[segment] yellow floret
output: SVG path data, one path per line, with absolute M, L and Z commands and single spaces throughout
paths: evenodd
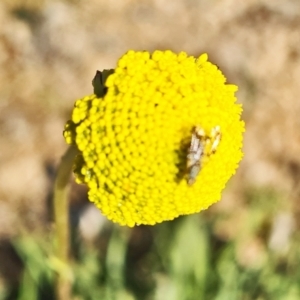
M 189 56 L 184 52 L 177 54 L 170 51 L 136 52 L 131 50 L 121 57 L 113 74 L 109 75 L 105 83 L 107 91 L 104 97 L 98 99 L 95 94 L 76 101 L 71 120 L 66 124 L 64 136 L 68 144 L 75 144 L 80 152 L 75 162 L 74 171 L 78 182 L 87 184 L 89 188 L 89 198 L 109 219 L 122 225 L 133 226 L 137 224 L 153 224 L 173 219 L 181 215 L 195 213 L 205 209 L 220 199 L 222 190 L 229 179 L 234 173 L 242 157 L 241 146 L 245 123 L 239 119 L 243 108 L 235 103 L 237 87 L 225 83 L 226 79 L 219 69 L 209 61 L 206 53 L 197 58 Z M 200 171 L 193 186 L 187 183 L 187 155 L 190 145 L 192 128 L 199 126 L 206 132 L 208 140 Z M 217 125 L 221 129 L 222 137 L 214 154 L 206 155 L 211 150 L 213 141 L 209 134 Z

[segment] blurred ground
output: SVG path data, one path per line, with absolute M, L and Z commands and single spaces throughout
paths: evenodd
M 63 126 L 69 115 L 75 99 L 92 92 L 91 81 L 97 69 L 113 68 L 118 57 L 129 49 L 141 50 L 168 49 L 179 51 L 183 50 L 194 56 L 207 51 L 211 60 L 223 70 L 229 82 L 239 84 L 238 99 L 244 106 L 244 118 L 246 125 L 244 152 L 245 156 L 239 170 L 224 194 L 224 199 L 212 208 L 213 212 L 234 212 L 227 226 L 220 225 L 220 235 L 230 236 L 238 227 L 235 222 L 241 222 L 246 203 L 245 191 L 250 188 L 267 187 L 279 193 L 284 213 L 278 211 L 274 222 L 282 224 L 279 228 L 288 228 L 288 233 L 279 234 L 286 236 L 297 222 L 300 211 L 299 201 L 300 159 L 300 2 L 296 0 L 251 0 L 245 1 L 223 0 L 188 0 L 184 1 L 160 0 L 66 1 L 37 1 L 5 0 L 0 2 L 0 239 L 9 238 L 21 232 L 49 226 L 49 200 L 54 171 L 66 147 L 62 135 Z M 88 226 L 82 221 L 82 230 Z M 74 194 L 81 192 L 77 187 Z

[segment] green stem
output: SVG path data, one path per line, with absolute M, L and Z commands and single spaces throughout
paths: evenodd
M 68 203 L 69 181 L 72 170 L 74 159 L 78 151 L 74 146 L 70 146 L 62 158 L 58 169 L 54 187 L 54 200 L 53 198 L 54 214 L 55 230 L 54 234 L 55 238 L 55 255 L 57 259 L 62 267 L 58 271 L 56 281 L 56 300 L 69 300 L 71 291 L 71 278 L 69 268 L 69 241 L 70 237 L 69 228 L 69 214 Z

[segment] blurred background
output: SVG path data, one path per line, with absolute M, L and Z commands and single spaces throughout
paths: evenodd
M 183 50 L 194 56 L 207 52 L 211 61 L 218 65 L 230 82 L 239 85 L 238 99 L 244 106 L 243 118 L 246 123 L 244 158 L 239 169 L 224 191 L 222 200 L 204 212 L 154 226 L 142 226 L 132 229 L 122 228 L 109 222 L 87 201 L 85 187 L 72 184 L 70 207 L 72 239 L 70 279 L 73 285 L 73 299 L 136 299 L 140 300 L 255 299 L 300 299 L 300 204 L 300 0 L 249 0 L 245 1 L 223 0 L 91 0 L 87 1 L 73 0 L 1 0 L 0 5 L 0 300 L 54 299 L 53 280 L 58 267 L 53 257 L 52 236 L 53 220 L 51 204 L 53 181 L 60 158 L 67 148 L 62 136 L 63 125 L 69 117 L 75 100 L 92 92 L 91 82 L 97 69 L 114 68 L 118 58 L 129 49 L 141 50 L 170 49 L 176 52 Z

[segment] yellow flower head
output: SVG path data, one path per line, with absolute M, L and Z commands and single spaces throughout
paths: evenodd
M 66 123 L 64 134 L 67 143 L 76 145 L 80 152 L 75 161 L 74 171 L 77 182 L 87 184 L 89 188 L 88 197 L 109 219 L 122 225 L 133 226 L 137 224 L 153 224 L 173 219 L 181 215 L 199 212 L 220 199 L 222 191 L 230 177 L 234 174 L 241 159 L 242 134 L 244 130 L 244 122 L 239 119 L 243 108 L 236 101 L 235 93 L 238 88 L 234 85 L 225 84 L 226 79 L 219 69 L 207 60 L 207 54 L 203 54 L 198 59 L 183 52 L 176 54 L 170 51 L 141 52 L 129 51 L 119 59 L 118 64 L 113 73 L 106 80 L 105 85 L 107 89 L 105 95 L 99 99 L 95 94 L 76 101 L 71 120 Z

